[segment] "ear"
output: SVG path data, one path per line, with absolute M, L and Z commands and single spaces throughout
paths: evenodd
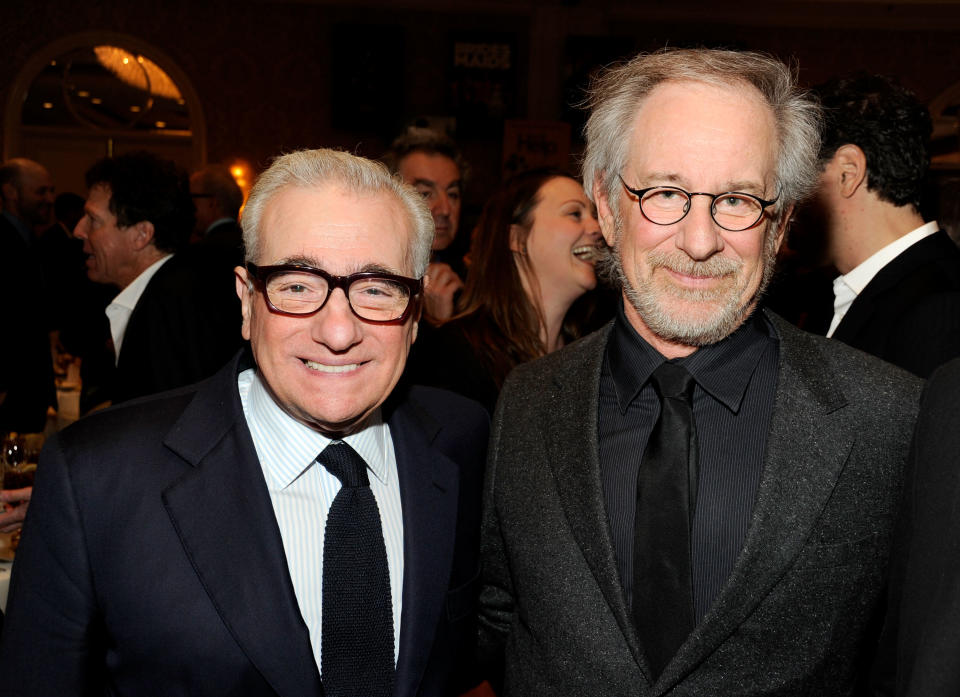
M 18 188 L 14 182 L 6 182 L 0 190 L 0 197 L 6 202 L 14 202 L 18 201 Z
M 846 144 L 838 148 L 831 161 L 835 168 L 833 173 L 834 181 L 841 196 L 848 198 L 852 197 L 866 181 L 867 175 L 867 166 L 865 154 L 859 146 L 852 144 Z
M 411 333 L 410 346 L 416 341 L 418 335 L 419 323 L 422 318 L 424 305 L 424 296 L 422 292 L 421 295 L 416 299 L 415 306 L 411 313 Z M 426 284 L 426 274 L 425 276 L 425 286 Z
M 795 206 L 792 203 L 788 208 L 784 210 L 778 223 L 778 228 L 776 232 L 776 245 L 777 251 L 779 251 L 783 243 L 793 215 Z
M 139 251 L 152 243 L 154 239 L 155 231 L 153 223 L 149 221 L 141 221 L 131 226 L 133 237 L 132 237 L 134 248 Z
M 597 177 L 594 181 L 592 189 L 593 198 L 597 207 L 597 216 L 600 226 L 602 234 L 608 246 L 614 246 L 615 240 L 615 228 L 614 217 L 606 191 L 601 178 Z
M 252 309 L 254 291 L 246 269 L 240 265 L 234 268 L 236 292 L 241 302 L 242 326 L 241 330 L 242 336 L 245 340 L 250 340 L 250 321 Z
M 520 254 L 526 254 L 526 248 L 525 244 L 522 240 L 526 231 L 519 225 L 515 224 L 511 224 L 510 229 L 509 241 L 510 251 Z

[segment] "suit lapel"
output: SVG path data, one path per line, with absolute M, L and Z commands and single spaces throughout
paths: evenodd
M 436 634 L 436 629 L 445 606 L 456 532 L 459 479 L 459 466 L 431 445 L 441 427 L 409 400 L 393 409 L 388 421 L 396 455 L 403 514 L 404 534 L 404 548 L 403 601 L 395 693 L 399 697 L 416 694 L 423 676 Z
M 610 331 L 609 326 L 567 350 L 566 361 L 555 374 L 546 403 L 538 415 L 540 432 L 544 435 L 544 449 L 553 472 L 561 505 L 574 537 L 586 559 L 599 586 L 635 659 L 649 678 L 650 670 L 639 644 L 626 604 L 617 568 L 600 476 L 598 425 L 599 382 L 604 355 Z
M 164 441 L 167 446 L 194 467 L 163 493 L 164 503 L 185 551 L 218 612 L 239 646 L 280 696 L 322 695 L 319 673 L 315 664 L 309 634 L 300 614 L 273 509 L 251 437 L 244 418 L 236 386 L 237 360 L 213 377 L 196 396 Z
M 854 342 L 864 326 L 875 314 L 874 297 L 881 289 L 868 285 L 861 294 L 854 299 L 845 315 L 837 326 L 832 338 L 848 344 Z
M 726 584 L 711 609 L 658 681 L 656 694 L 662 694 L 681 680 L 714 651 L 752 612 L 795 560 L 832 492 L 853 445 L 855 431 L 844 417 L 845 398 L 838 390 L 812 338 L 771 315 L 781 339 L 776 400 L 768 438 L 766 460 L 749 531 L 742 551 Z

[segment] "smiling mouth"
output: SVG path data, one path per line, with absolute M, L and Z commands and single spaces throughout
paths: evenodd
M 603 248 L 599 245 L 583 245 L 574 248 L 571 253 L 582 261 L 594 262 L 600 258 Z
M 314 362 L 309 360 L 303 359 L 303 363 L 312 370 L 325 373 L 346 373 L 354 371 L 360 367 L 359 363 L 346 364 L 342 365 L 331 365 Z

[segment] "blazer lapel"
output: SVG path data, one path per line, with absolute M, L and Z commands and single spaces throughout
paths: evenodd
M 289 574 L 280 534 L 262 472 L 243 414 L 236 386 L 237 360 L 213 377 L 197 395 L 167 437 L 165 444 L 194 467 L 163 493 L 164 503 L 187 555 L 229 631 L 245 653 L 279 695 L 289 697 L 323 694 L 307 628 L 301 617 Z
M 610 331 L 610 326 L 579 342 L 579 350 L 567 350 L 567 361 L 555 375 L 543 409 L 540 413 L 540 431 L 544 436 L 544 449 L 553 471 L 561 504 L 575 539 L 583 553 L 600 588 L 635 659 L 649 680 L 651 671 L 640 646 L 626 604 L 619 576 L 600 478 L 598 426 L 599 382 L 606 345 Z
M 766 461 L 749 530 L 743 549 L 727 582 L 711 609 L 658 680 L 656 694 L 663 694 L 687 675 L 719 646 L 754 610 L 798 555 L 832 491 L 853 446 L 854 432 L 842 414 L 847 399 L 836 388 L 812 338 L 770 314 L 781 339 L 776 400 L 768 438 Z
M 396 455 L 403 514 L 404 546 L 403 601 L 395 692 L 396 697 L 416 695 L 423 676 L 446 600 L 456 532 L 459 479 L 459 466 L 431 445 L 441 426 L 407 400 L 395 408 L 390 415 L 388 421 Z

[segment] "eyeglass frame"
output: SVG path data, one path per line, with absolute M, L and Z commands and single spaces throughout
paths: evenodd
M 760 224 L 768 207 L 776 203 L 782 194 L 782 189 L 773 200 L 766 200 L 756 195 L 740 191 L 730 191 L 714 194 L 707 192 L 689 192 L 680 187 L 669 185 L 658 185 L 640 189 L 631 188 L 625 181 L 622 176 L 618 174 L 621 183 L 628 192 L 637 197 L 639 210 L 646 220 L 653 224 L 661 226 L 668 226 L 678 223 L 686 217 L 692 208 L 692 198 L 699 195 L 711 197 L 710 214 L 711 218 L 720 228 L 729 232 L 743 232 L 751 229 Z M 723 225 L 716 219 L 715 208 L 717 199 L 733 194 L 748 197 L 760 203 L 760 210 L 757 219 L 752 223 L 743 228 L 731 229 Z M 643 196 L 647 193 L 656 189 L 663 189 L 676 191 L 684 194 L 687 198 L 686 208 L 681 216 L 676 220 L 669 223 L 662 223 L 652 220 L 644 211 L 642 207 Z
M 307 317 L 315 314 L 324 308 L 328 302 L 334 289 L 341 288 L 351 311 L 361 321 L 376 325 L 403 324 L 418 303 L 423 287 L 423 280 L 390 273 L 375 271 L 359 272 L 345 276 L 334 275 L 315 267 L 298 264 L 288 264 L 260 266 L 251 262 L 246 262 L 245 266 L 252 280 L 261 286 L 263 296 L 270 311 L 274 313 L 292 317 Z M 410 294 L 406 308 L 399 317 L 388 320 L 374 320 L 361 316 L 354 308 L 349 297 L 349 286 L 357 280 L 376 278 L 392 281 L 404 286 L 409 290 Z M 300 313 L 284 311 L 276 307 L 270 299 L 265 285 L 271 275 L 283 272 L 305 273 L 323 278 L 328 284 L 326 297 L 316 309 L 309 312 Z

